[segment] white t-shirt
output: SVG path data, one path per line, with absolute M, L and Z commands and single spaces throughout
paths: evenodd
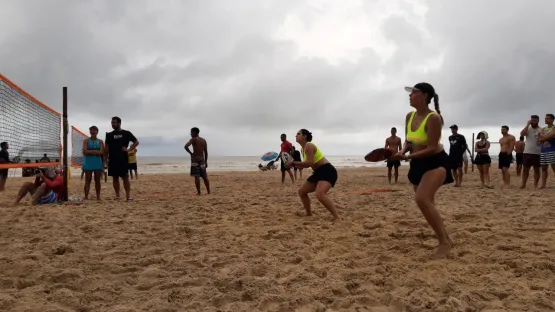
M 532 126 L 529 126 L 528 129 L 526 136 L 524 153 L 527 154 L 537 154 L 537 155 L 541 154 L 541 144 L 537 143 L 537 139 L 542 130 L 542 128 L 538 126 L 535 130 Z

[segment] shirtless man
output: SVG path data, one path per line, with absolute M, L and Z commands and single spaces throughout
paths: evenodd
M 200 187 L 200 178 L 202 178 L 208 194 L 210 194 L 210 188 L 209 181 L 207 175 L 206 168 L 208 167 L 207 160 L 208 158 L 207 143 L 205 139 L 199 136 L 200 131 L 197 127 L 193 127 L 190 134 L 191 138 L 184 147 L 187 152 L 191 155 L 191 164 L 190 175 L 195 178 L 195 184 L 197 192 L 197 196 L 201 194 Z M 192 145 L 193 147 L 193 152 L 188 148 Z
M 509 127 L 505 125 L 501 127 L 502 138 L 499 139 L 500 149 L 498 164 L 499 169 L 502 170 L 502 174 L 504 185 L 506 188 L 510 187 L 510 174 L 509 169 L 512 162 L 512 152 L 514 148 L 516 142 L 516 138 L 512 135 L 508 133 Z
M 516 154 L 516 163 L 517 165 L 516 170 L 517 176 L 521 176 L 522 167 L 523 163 L 523 153 L 525 148 L 524 137 L 525 136 L 520 136 L 518 141 L 516 141 L 514 148 L 514 150 Z
M 400 137 L 396 136 L 397 130 L 394 126 L 391 130 L 391 136 L 385 140 L 385 148 L 393 149 L 393 155 L 397 154 L 401 150 L 402 146 L 402 142 Z M 394 167 L 394 171 L 395 183 L 399 182 L 398 181 L 398 169 L 401 164 L 399 160 L 387 160 L 388 176 L 388 180 L 391 185 L 392 172 L 392 168 Z

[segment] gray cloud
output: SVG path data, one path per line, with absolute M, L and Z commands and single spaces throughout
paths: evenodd
M 540 0 L 520 1 L 381 1 L 385 5 L 397 5 L 399 9 L 381 18 L 372 28 L 396 49 L 384 59 L 375 37 L 359 37 L 360 57 L 333 61 L 322 56 L 300 55 L 299 42 L 275 37 L 278 30 L 290 16 L 296 16 L 307 30 L 333 8 L 327 4 L 316 7 L 304 1 L 235 2 L 222 0 L 175 2 L 168 6 L 149 1 L 47 1 L 4 1 L 1 16 L 4 26 L 0 32 L 0 68 L 4 74 L 32 94 L 57 110 L 61 110 L 61 86 L 68 85 L 70 98 L 70 123 L 84 130 L 93 123 L 108 132 L 110 117 L 121 116 L 125 126 L 139 137 L 143 149 L 154 155 L 180 154 L 192 126 L 199 126 L 217 155 L 249 155 L 276 148 L 280 132 L 292 135 L 300 128 L 309 128 L 331 154 L 362 154 L 373 146 L 381 145 L 391 126 L 403 128 L 404 115 L 410 110 L 403 86 L 426 80 L 437 88 L 446 124 L 457 123 L 462 128 L 497 128 L 501 123 L 520 128 L 531 113 L 545 114 L 554 98 L 550 88 L 555 82 L 555 47 L 547 31 L 555 26 L 550 13 L 555 10 L 555 3 Z M 347 21 L 335 21 L 320 50 L 332 45 L 345 34 L 333 30 L 342 28 Z M 372 22 L 378 15 L 375 3 L 364 3 L 360 8 Z

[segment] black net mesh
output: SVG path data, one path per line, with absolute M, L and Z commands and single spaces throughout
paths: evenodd
M 84 159 L 83 150 L 83 141 L 89 137 L 79 130 L 73 126 L 71 128 L 71 139 L 72 143 L 71 158 L 71 166 L 77 168 L 81 168 L 83 164 Z
M 4 76 L 0 75 L 0 142 L 8 142 L 10 156 L 15 162 L 20 164 L 41 162 L 60 163 L 61 157 L 61 115 L 45 106 L 16 86 Z

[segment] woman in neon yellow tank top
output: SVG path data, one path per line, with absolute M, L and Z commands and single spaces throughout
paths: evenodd
M 335 185 L 338 177 L 336 169 L 324 156 L 322 152 L 312 141 L 312 133 L 305 129 L 300 129 L 296 135 L 296 142 L 300 144 L 302 148 L 303 162 L 293 161 L 287 164 L 286 167 L 307 168 L 309 167 L 313 169 L 313 173 L 299 189 L 298 192 L 306 212 L 306 216 L 312 216 L 310 199 L 308 193 L 315 192 L 317 198 L 328 210 L 332 214 L 334 222 L 339 219 L 334 204 L 327 195 L 328 191 Z
M 454 182 L 448 166 L 449 162 L 448 156 L 440 142 L 443 123 L 439 108 L 438 97 L 433 86 L 427 83 L 419 83 L 412 87 L 405 88 L 409 93 L 410 105 L 417 110 L 406 115 L 406 140 L 402 151 L 393 157 L 397 159 L 404 160 L 411 160 L 408 178 L 414 187 L 416 203 L 437 236 L 440 243 L 433 258 L 444 258 L 451 250 L 451 243 L 441 217 L 435 207 L 435 194 L 442 185 Z M 434 98 L 435 111 L 431 110 L 428 106 Z M 405 156 L 410 142 L 411 146 L 411 155 Z

